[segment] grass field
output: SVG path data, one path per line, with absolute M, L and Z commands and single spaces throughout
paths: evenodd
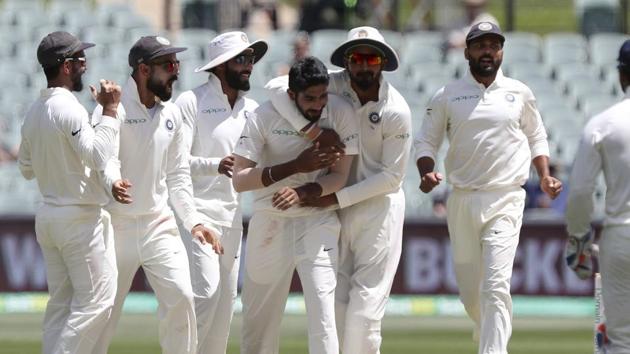
M 476 353 L 476 348 L 471 339 L 471 324 L 466 318 L 395 317 L 389 316 L 384 323 L 382 354 L 459 354 Z M 514 331 L 509 349 L 510 354 L 592 354 L 591 329 L 592 323 L 590 318 L 550 319 L 523 318 L 515 320 Z M 40 342 L 41 314 L 0 314 L 0 354 L 40 354 Z M 157 322 L 154 315 L 133 315 L 125 314 L 118 328 L 117 334 L 109 352 L 111 354 L 153 354 L 160 353 L 157 337 Z M 306 342 L 305 318 L 301 316 L 286 316 L 282 323 L 281 354 L 308 354 Z M 239 353 L 238 339 L 242 322 L 240 317 L 236 316 L 233 323 L 228 353 L 233 354 Z

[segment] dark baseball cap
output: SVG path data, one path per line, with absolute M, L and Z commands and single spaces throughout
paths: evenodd
M 76 53 L 91 47 L 95 46 L 95 44 L 80 41 L 76 36 L 64 31 L 56 31 L 49 34 L 42 39 L 37 50 L 37 58 L 42 67 L 52 67 L 58 65 L 63 62 L 64 59 L 71 57 Z
M 622 68 L 630 69 L 630 39 L 624 42 L 621 47 L 619 51 L 618 62 L 618 67 Z
M 138 65 L 138 64 L 145 63 L 155 58 L 166 55 L 181 52 L 187 50 L 187 48 L 181 47 L 173 47 L 168 39 L 158 36 L 143 36 L 134 44 L 130 50 L 128 58 L 129 66 L 134 67 Z
M 505 39 L 504 35 L 503 35 L 501 30 L 498 25 L 490 22 L 480 22 L 472 26 L 466 37 L 466 43 L 467 45 L 472 41 L 483 36 L 488 35 L 494 35 L 499 37 L 502 45 L 504 43 Z

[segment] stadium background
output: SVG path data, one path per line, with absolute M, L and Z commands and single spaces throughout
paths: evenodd
M 443 43 L 450 24 L 463 16 L 459 0 L 432 0 L 240 1 L 130 0 L 126 1 L 34 0 L 0 0 L 0 58 L 4 59 L 0 72 L 0 164 L 0 353 L 38 353 L 41 318 L 46 299 L 45 267 L 34 235 L 33 216 L 40 197 L 35 183 L 22 180 L 14 160 L 19 143 L 19 131 L 25 110 L 45 84 L 43 73 L 36 60 L 35 51 L 40 39 L 51 31 L 64 29 L 98 45 L 88 52 L 88 69 L 83 81 L 94 85 L 102 76 L 124 82 L 129 71 L 126 61 L 129 48 L 141 35 L 160 34 L 190 49 L 178 56 L 182 63 L 176 94 L 204 82 L 206 77 L 191 70 L 205 62 L 205 43 L 217 33 L 227 29 L 242 28 L 252 39 L 263 38 L 270 43 L 270 52 L 253 69 L 251 97 L 260 101 L 265 99 L 261 86 L 270 78 L 285 70 L 292 57 L 293 43 L 300 30 L 309 31 L 310 53 L 327 62 L 333 49 L 344 40 L 347 28 L 368 23 L 379 28 L 401 56 L 401 69 L 386 76 L 404 96 L 412 108 L 414 131 L 420 128 L 425 103 L 440 86 L 463 73 L 467 66 L 461 49 L 447 49 Z M 616 52 L 627 35 L 628 2 L 624 0 L 489 0 L 487 10 L 498 19 L 507 36 L 503 68 L 506 74 L 526 82 L 533 90 L 550 137 L 557 175 L 566 183 L 580 131 L 587 119 L 621 97 L 615 69 Z M 383 353 L 463 353 L 476 351 L 470 339 L 470 325 L 456 296 L 457 291 L 450 263 L 447 232 L 443 215 L 443 202 L 449 188 L 443 188 L 427 196 L 418 191 L 418 175 L 412 160 L 404 184 L 407 200 L 403 255 L 386 316 Z M 538 199 L 534 172 L 531 185 L 527 186 L 529 199 L 513 277 L 515 331 L 510 353 L 588 353 L 592 351 L 590 331 L 594 309 L 591 282 L 580 281 L 562 265 L 564 229 L 562 214 L 567 191 L 554 203 Z M 141 273 L 134 282 L 134 292 L 125 305 L 126 314 L 111 353 L 158 353 L 155 301 Z M 283 325 L 282 353 L 306 353 L 304 310 L 298 283 L 294 278 L 293 294 L 287 306 L 287 317 Z M 237 353 L 240 319 L 237 314 L 229 348 Z M 603 212 L 604 185 L 600 182 L 596 193 L 598 218 Z M 88 110 L 95 106 L 87 92 L 78 95 Z M 246 214 L 252 213 L 247 193 L 244 198 Z

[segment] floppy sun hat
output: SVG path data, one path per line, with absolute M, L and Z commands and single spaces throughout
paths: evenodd
M 393 48 L 385 42 L 384 38 L 380 32 L 375 28 L 367 26 L 360 27 L 354 28 L 348 32 L 347 40 L 334 50 L 331 56 L 331 63 L 337 66 L 344 67 L 344 57 L 351 48 L 361 45 L 365 45 L 373 47 L 382 52 L 387 60 L 383 69 L 385 71 L 395 71 L 398 67 L 399 60 L 398 56 Z
M 200 72 L 205 71 L 223 63 L 233 58 L 250 47 L 254 53 L 254 64 L 261 59 L 267 51 L 268 47 L 267 43 L 261 39 L 250 43 L 248 37 L 244 32 L 236 31 L 224 33 L 212 39 L 208 45 L 208 58 L 210 59 L 208 63 L 195 69 L 195 72 Z

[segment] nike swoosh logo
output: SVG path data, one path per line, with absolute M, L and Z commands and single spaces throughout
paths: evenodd
M 97 124 L 92 125 L 92 128 L 96 128 L 100 123 L 95 123 Z
M 72 136 L 76 136 L 81 130 L 81 128 L 76 131 L 73 131 L 71 132 Z
M 250 137 L 243 135 L 239 137 L 239 139 L 243 139 L 248 138 Z
M 323 251 L 327 252 L 333 249 L 334 248 L 324 248 Z

